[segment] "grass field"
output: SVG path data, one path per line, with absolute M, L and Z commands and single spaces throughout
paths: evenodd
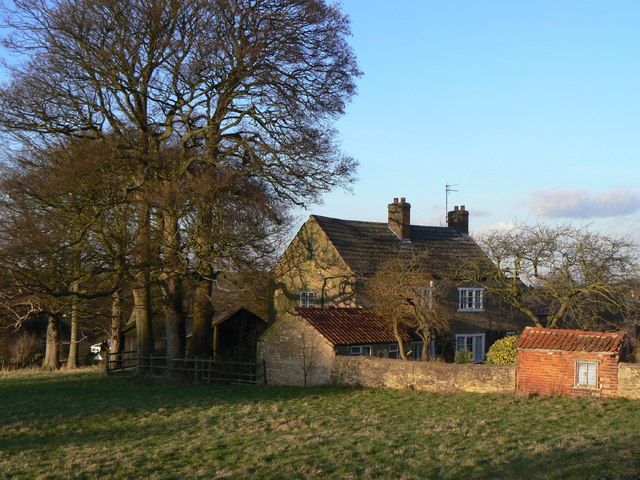
M 621 399 L 524 398 L 505 395 L 467 394 L 434 394 L 405 391 L 323 388 L 232 387 L 176 384 L 114 376 L 105 378 L 90 370 L 73 373 L 0 373 L 0 478 L 315 478 L 581 478 L 634 478 L 640 471 L 640 402 Z

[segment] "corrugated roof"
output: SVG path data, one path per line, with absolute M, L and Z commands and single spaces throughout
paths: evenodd
M 555 329 L 536 327 L 526 327 L 517 341 L 516 346 L 520 349 L 534 349 L 557 350 L 581 352 L 614 353 L 619 352 L 625 335 L 623 332 L 602 332 L 578 330 Z
M 389 324 L 369 310 L 360 308 L 298 308 L 297 313 L 314 327 L 330 342 L 334 345 L 352 345 L 359 344 L 392 343 L 397 341 Z M 405 341 L 411 338 L 404 332 L 402 336 Z
M 412 225 L 410 242 L 401 240 L 390 230 L 387 223 L 345 220 L 315 215 L 310 216 L 317 222 L 353 272 L 361 276 L 368 277 L 374 274 L 384 262 L 401 254 L 422 253 L 426 251 L 430 253 L 429 270 L 434 276 L 445 275 L 445 269 L 454 267 L 472 259 L 490 263 L 487 257 L 473 239 L 466 235 L 461 234 L 457 228 L 451 227 L 422 226 Z

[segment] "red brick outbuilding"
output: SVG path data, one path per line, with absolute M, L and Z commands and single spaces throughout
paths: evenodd
M 586 395 L 615 396 L 618 388 L 618 365 L 627 339 L 623 332 L 602 332 L 526 327 L 516 344 L 518 348 L 516 378 L 516 390 L 520 392 L 553 395 Z

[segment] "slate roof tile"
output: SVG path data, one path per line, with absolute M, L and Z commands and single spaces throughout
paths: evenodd
M 429 272 L 436 277 L 446 276 L 446 271 L 471 260 L 486 262 L 489 267 L 490 262 L 484 253 L 472 238 L 462 234 L 455 227 L 420 226 L 412 224 L 410 242 L 403 241 L 390 230 L 387 223 L 345 220 L 315 215 L 310 216 L 316 221 L 353 272 L 363 277 L 371 277 L 383 263 L 399 254 L 407 254 L 429 252 Z

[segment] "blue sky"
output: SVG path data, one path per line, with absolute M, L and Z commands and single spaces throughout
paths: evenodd
M 451 204 L 465 204 L 471 212 L 471 229 L 476 232 L 515 221 L 546 222 L 572 221 L 640 239 L 640 1 L 581 1 L 403 0 L 343 0 L 341 9 L 351 17 L 353 34 L 351 41 L 365 75 L 358 81 L 359 92 L 338 123 L 343 149 L 359 161 L 358 180 L 351 193 L 338 190 L 324 196 L 324 203 L 299 213 L 299 224 L 311 213 L 354 219 L 385 221 L 387 203 L 394 197 L 404 196 L 411 202 L 413 223 L 438 225 L 444 218 L 444 184 L 456 183 L 458 191 L 451 196 Z
M 444 184 L 455 183 L 459 191 L 450 198 L 454 204 L 465 204 L 471 211 L 471 227 L 478 232 L 493 225 L 517 221 L 571 221 L 637 237 L 640 224 L 640 3 L 636 1 L 453 1 L 384 1 L 344 0 L 342 7 L 352 20 L 352 43 L 363 71 L 358 94 L 338 124 L 344 150 L 361 163 L 353 193 L 338 191 L 325 195 L 323 205 L 312 206 L 308 212 L 353 219 L 385 221 L 387 204 L 393 197 L 404 196 L 411 202 L 413 223 L 436 224 L 444 218 Z

